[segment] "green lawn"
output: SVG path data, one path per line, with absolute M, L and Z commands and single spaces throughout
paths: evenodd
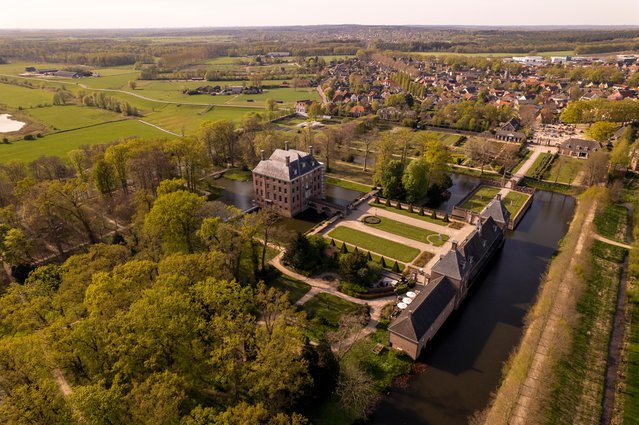
M 226 171 L 223 176 L 228 179 L 243 182 L 248 181 L 252 179 L 252 172 L 248 170 L 234 169 L 232 170 Z
M 54 134 L 31 141 L 19 141 L 6 145 L 0 144 L 0 164 L 13 160 L 28 162 L 44 155 L 65 157 L 68 152 L 82 145 L 87 145 L 107 143 L 125 138 L 135 137 L 146 138 L 166 138 L 167 134 L 147 125 L 141 123 L 136 120 L 127 120 L 118 122 L 103 124 L 87 128 Z
M 73 105 L 65 106 L 52 106 L 48 107 L 31 109 L 27 111 L 29 115 L 45 123 L 55 130 L 66 130 L 78 128 L 111 121 L 120 120 L 124 118 L 122 115 L 111 111 L 89 107 Z
M 341 187 L 347 189 L 357 191 L 364 193 L 370 192 L 373 186 L 368 186 L 358 183 L 332 177 L 325 177 L 324 182 L 328 184 Z
M 450 238 L 446 235 L 443 235 L 429 230 L 407 224 L 384 217 L 376 217 L 381 220 L 379 224 L 370 224 L 363 222 L 368 226 L 400 236 L 421 242 L 427 244 L 431 244 L 437 246 L 441 246 Z
M 21 107 L 25 109 L 38 106 L 38 105 L 51 104 L 53 100 L 54 92 L 37 88 L 28 88 L 12 84 L 0 83 L 0 103 L 8 106 L 17 108 Z
M 435 219 L 428 215 L 421 216 L 416 212 L 412 213 L 405 209 L 399 210 L 393 206 L 387 206 L 383 204 L 375 202 L 369 203 L 376 208 L 382 209 L 391 212 L 427 222 L 445 227 L 448 227 L 450 224 L 443 221 L 443 219 Z M 418 208 L 414 206 L 414 211 L 418 211 Z
M 461 205 L 461 209 L 462 208 L 469 210 L 473 212 L 481 212 L 496 195 L 500 192 L 500 188 L 489 186 L 481 186 L 474 194 Z
M 323 322 L 329 326 L 336 328 L 342 315 L 347 314 L 354 314 L 360 311 L 361 307 L 354 303 L 350 302 L 331 294 L 325 293 L 319 293 L 313 297 L 303 305 L 303 310 L 315 317 L 321 317 Z
M 394 265 L 395 260 L 385 258 L 385 264 L 384 268 L 391 271 Z M 372 261 L 376 263 L 381 265 L 381 259 L 382 257 L 376 254 L 372 253 L 371 254 Z M 341 252 L 341 248 L 344 242 L 339 241 L 335 241 L 336 248 Z M 355 245 L 346 244 L 347 250 L 349 252 L 353 252 L 355 249 Z M 404 263 L 398 262 L 399 271 L 403 271 L 405 267 Z M 358 248 L 360 252 L 365 254 L 370 251 L 362 250 Z M 331 238 L 326 238 L 330 243 Z
M 300 299 L 309 291 L 311 287 L 307 284 L 294 279 L 290 277 L 285 275 L 281 275 L 269 283 L 269 285 L 287 294 L 291 303 L 294 304 Z
M 251 112 L 261 112 L 261 109 L 215 106 L 211 108 L 202 106 L 155 104 L 155 111 L 144 116 L 144 120 L 179 134 L 183 132 L 187 135 L 192 135 L 197 131 L 202 122 L 226 119 L 236 121 L 238 121 Z
M 516 217 L 526 201 L 532 196 L 525 193 L 513 191 L 510 191 L 503 199 L 504 204 L 510 213 L 512 218 Z
M 566 157 L 560 157 L 558 160 L 554 161 L 552 165 L 544 177 L 545 179 L 560 183 L 568 184 L 572 184 L 577 176 L 583 168 L 586 160 Z
M 444 145 L 449 146 L 453 146 L 460 142 L 462 135 L 444 132 L 441 132 L 428 130 L 428 131 L 424 132 L 429 136 L 433 137 L 438 140 Z
M 634 424 L 639 423 L 639 403 L 636 402 L 639 400 L 639 293 L 635 290 L 629 298 L 629 303 L 631 307 L 631 323 L 628 337 L 627 358 L 628 368 L 625 383 L 625 387 L 623 395 L 624 399 L 624 418 L 626 424 Z
M 543 152 L 536 159 L 532 165 L 528 170 L 524 176 L 531 178 L 536 178 L 543 177 L 543 174 L 537 176 L 542 170 L 539 168 L 542 167 L 544 162 L 549 160 L 546 158 L 554 156 L 551 153 Z
M 627 211 L 625 207 L 612 204 L 608 204 L 600 211 L 595 216 L 594 221 L 597 231 L 600 235 L 613 240 L 624 242 L 626 241 L 627 217 Z
M 342 178 L 363 184 L 371 187 L 373 186 L 372 173 L 372 167 L 369 167 L 366 173 L 361 166 L 355 165 L 351 165 L 347 163 L 338 161 L 333 161 L 331 164 L 331 172 L 326 174 L 331 177 Z
M 418 249 L 406 246 L 386 239 L 371 235 L 361 231 L 341 226 L 329 232 L 328 236 L 359 247 L 361 249 L 373 251 L 381 255 L 407 263 L 412 261 L 420 252 Z

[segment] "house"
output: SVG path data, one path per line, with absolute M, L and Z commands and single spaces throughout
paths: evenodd
M 595 152 L 601 149 L 599 142 L 589 140 L 574 138 L 570 138 L 559 145 L 559 154 L 572 157 L 587 159 L 591 152 Z
M 25 72 L 30 73 L 34 73 L 36 72 L 36 68 L 34 67 L 26 67 L 25 70 Z
M 268 52 L 266 56 L 270 58 L 279 58 L 288 57 L 290 56 L 290 52 Z
M 305 117 L 309 116 L 308 115 L 308 110 L 312 104 L 312 101 L 308 100 L 300 100 L 295 103 L 295 109 L 296 113 Z
M 350 107 L 349 114 L 352 116 L 357 117 L 361 117 L 367 114 L 367 110 L 364 106 L 360 105 L 356 105 L 351 108 Z
M 499 196 L 490 203 L 494 204 L 491 208 L 487 207 L 477 219 L 473 232 L 462 245 L 452 242 L 450 250 L 437 261 L 431 270 L 430 280 L 409 305 L 388 327 L 390 344 L 395 348 L 403 351 L 413 359 L 417 359 L 426 345 L 435 335 L 452 312 L 457 309 L 467 294 L 469 289 L 491 258 L 503 244 L 505 232 L 508 226 L 510 216 Z M 491 215 L 496 211 L 500 214 L 498 218 L 505 220 L 503 228 Z
M 267 160 L 264 150 L 262 151 L 262 159 L 253 170 L 253 190 L 256 201 L 261 207 L 271 206 L 281 215 L 287 217 L 293 217 L 309 208 L 309 203 L 314 199 L 324 199 L 324 166 L 314 158 L 314 150 L 311 146 L 308 153 L 297 150 L 289 149 L 289 143 L 285 142 L 285 149 L 276 149 Z
M 79 72 L 67 71 L 56 71 L 49 75 L 52 75 L 56 77 L 65 78 L 77 78 L 81 77 Z
M 524 133 L 515 131 L 506 131 L 501 129 L 497 130 L 494 137 L 498 140 L 509 142 L 518 143 L 524 142 L 526 140 L 526 136 Z

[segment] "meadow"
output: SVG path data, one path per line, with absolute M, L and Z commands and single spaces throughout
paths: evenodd
M 358 246 L 360 249 L 372 251 L 381 255 L 404 262 L 411 262 L 420 252 L 418 249 L 406 246 L 399 243 L 372 235 L 358 230 L 340 226 L 328 233 L 329 237 L 351 244 Z
M 0 83 L 0 103 L 14 108 L 23 108 L 23 109 L 35 107 L 39 105 L 52 103 L 54 92 L 37 88 L 31 88 L 10 84 Z
M 0 163 L 5 163 L 14 160 L 28 162 L 43 156 L 57 156 L 65 158 L 68 152 L 83 145 L 102 144 L 122 139 L 135 137 L 146 138 L 163 138 L 171 136 L 148 125 L 143 124 L 136 120 L 124 120 L 117 122 L 107 123 L 81 129 L 62 132 L 53 134 L 31 141 L 20 141 L 7 144 L 0 144 Z
M 67 105 L 65 106 L 52 106 L 40 108 L 34 108 L 27 111 L 28 115 L 46 124 L 53 130 L 67 130 L 79 128 L 111 121 L 115 121 L 124 119 L 123 115 L 110 111 L 96 108 L 74 105 Z

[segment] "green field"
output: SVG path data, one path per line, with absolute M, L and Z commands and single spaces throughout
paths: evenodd
M 38 88 L 28 88 L 12 84 L 0 83 L 0 103 L 15 108 L 29 108 L 44 104 L 51 104 L 53 100 L 54 92 L 40 89 Z
M 628 222 L 626 208 L 619 205 L 609 204 L 602 210 L 597 212 L 594 219 L 594 223 L 597 231 L 600 235 L 610 239 L 622 242 L 626 242 L 626 234 Z
M 500 188 L 489 186 L 481 186 L 474 194 L 461 205 L 461 209 L 462 208 L 469 210 L 473 212 L 481 212 L 496 195 L 500 192 Z
M 328 326 L 337 327 L 339 324 L 340 317 L 345 314 L 354 314 L 361 310 L 357 304 L 350 302 L 331 294 L 325 293 L 321 293 L 314 296 L 307 302 L 303 306 L 303 310 L 307 312 L 312 312 L 311 315 L 322 318 Z
M 31 109 L 27 111 L 27 114 L 48 125 L 54 130 L 67 130 L 112 121 L 125 119 L 122 115 L 114 112 L 96 108 L 72 105 L 65 106 L 52 106 L 48 107 Z
M 364 222 L 367 226 L 410 239 L 427 244 L 431 244 L 437 246 L 441 246 L 450 238 L 446 235 L 443 235 L 436 232 L 425 229 L 407 224 L 384 217 L 377 217 L 381 222 L 377 224 L 371 224 Z
M 347 181 L 342 179 L 331 177 L 325 177 L 324 182 L 328 184 L 341 187 L 349 190 L 358 191 L 364 193 L 366 193 L 370 191 L 372 187 L 368 186 L 355 182 Z
M 531 195 L 524 193 L 515 191 L 511 191 L 504 197 L 503 202 L 507 209 L 510 213 L 512 218 L 516 217 L 519 212 L 525 203 Z
M 251 112 L 261 112 L 261 109 L 214 106 L 213 108 L 199 106 L 175 105 L 166 105 L 158 104 L 155 111 L 144 116 L 144 120 L 179 134 L 183 132 L 188 135 L 193 134 L 203 121 L 212 121 L 225 119 L 238 121 Z
M 422 216 L 415 212 L 411 213 L 410 211 L 404 209 L 400 210 L 392 206 L 390 207 L 380 203 L 373 202 L 369 205 L 382 209 L 398 214 L 424 221 L 444 227 L 448 227 L 450 224 L 438 218 L 436 219 L 428 215 Z M 417 211 L 417 207 L 414 207 L 414 211 Z
M 311 287 L 307 284 L 294 279 L 289 277 L 285 275 L 281 275 L 269 283 L 269 285 L 287 294 L 291 304 L 294 304 L 300 299 L 309 291 Z
M 544 177 L 547 180 L 560 183 L 568 184 L 572 184 L 577 176 L 583 168 L 586 160 L 566 157 L 560 157 L 558 160 L 554 161 L 549 170 Z
M 417 249 L 407 246 L 357 230 L 341 226 L 329 232 L 328 236 L 359 247 L 361 249 L 372 251 L 384 256 L 407 263 L 411 261 L 421 252 Z
M 629 299 L 630 309 L 632 315 L 630 329 L 628 337 L 627 356 L 628 368 L 625 383 L 624 396 L 624 413 L 625 423 L 630 424 L 639 423 L 639 403 L 636 402 L 639 398 L 639 296 L 636 290 L 636 283 L 633 291 L 630 295 Z
M 118 122 L 107 123 L 91 127 L 54 134 L 31 141 L 20 141 L 9 144 L 0 144 L 0 164 L 13 160 L 28 162 L 43 156 L 58 156 L 64 158 L 69 151 L 84 145 L 107 143 L 128 137 L 153 138 L 164 138 L 170 136 L 165 133 L 135 120 L 127 120 Z
M 528 170 L 525 175 L 527 177 L 532 178 L 536 178 L 535 174 L 539 171 L 539 167 L 541 167 L 543 162 L 547 160 L 548 157 L 552 157 L 554 155 L 546 152 L 542 152 L 535 160 L 531 167 Z
M 242 181 L 242 182 L 251 180 L 252 178 L 252 172 L 247 170 L 235 169 L 227 171 L 226 171 L 223 176 L 228 179 L 238 181 Z

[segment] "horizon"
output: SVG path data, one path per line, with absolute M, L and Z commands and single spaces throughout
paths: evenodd
M 183 0 L 177 8 L 172 0 L 140 0 L 136 2 L 113 0 L 107 4 L 91 4 L 90 11 L 80 0 L 68 0 L 63 9 L 45 0 L 31 0 L 27 14 L 17 8 L 6 10 L 0 16 L 0 27 L 7 31 L 118 29 L 185 29 L 208 28 L 268 28 L 298 26 L 322 26 L 343 25 L 415 27 L 420 26 L 449 27 L 453 26 L 470 27 L 632 27 L 639 26 L 639 2 L 628 0 L 610 0 L 602 11 L 599 2 L 592 0 L 541 0 L 536 5 L 525 7 L 525 13 L 504 0 L 487 0 L 479 4 L 469 0 L 426 7 L 417 0 L 408 0 L 399 5 L 399 13 L 390 13 L 387 3 L 380 0 L 370 0 L 363 6 L 354 2 L 344 4 L 337 0 L 327 0 L 312 13 L 305 13 L 293 0 L 278 0 L 267 4 L 253 0 L 238 0 L 230 4 L 220 5 L 208 3 L 203 0 Z M 446 24 L 439 23 L 444 19 L 448 20 Z M 411 13 L 401 13 L 402 9 Z

